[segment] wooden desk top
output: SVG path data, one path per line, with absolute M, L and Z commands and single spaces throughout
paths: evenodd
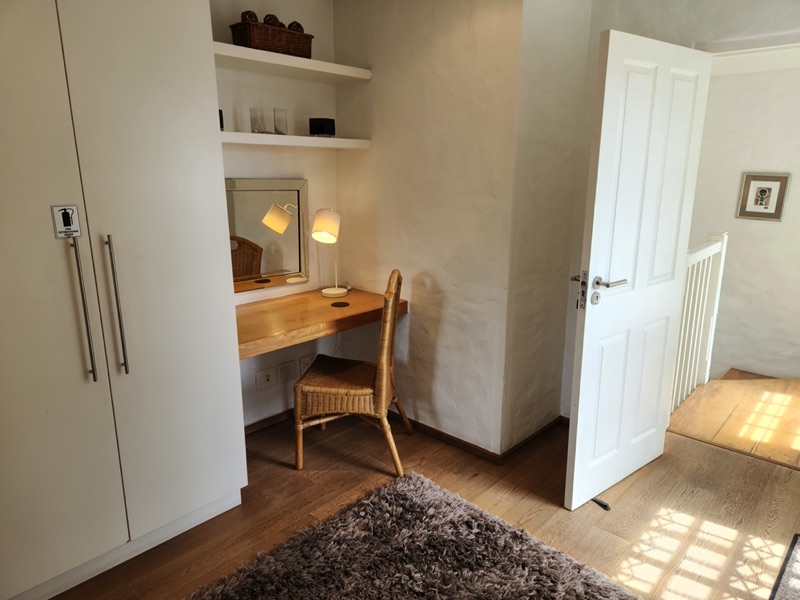
M 381 320 L 383 308 L 383 294 L 372 293 L 354 289 L 343 298 L 323 298 L 319 291 L 311 291 L 240 305 L 236 309 L 240 360 L 248 358 Z M 398 315 L 408 313 L 408 301 L 401 299 L 398 305 Z M 332 307 L 331 304 L 340 301 L 349 302 L 348 307 Z

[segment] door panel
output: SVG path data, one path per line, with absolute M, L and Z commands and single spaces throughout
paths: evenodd
M 625 334 L 616 334 L 605 339 L 598 340 L 598 351 L 601 367 L 597 374 L 599 380 L 594 411 L 600 424 L 600 414 L 605 412 L 603 428 L 595 428 L 594 451 L 592 457 L 592 464 L 596 464 L 614 453 L 618 452 L 623 420 L 623 381 L 627 359 L 628 339 Z M 605 399 L 605 403 L 601 406 L 599 400 Z
M 679 254 L 685 254 L 685 249 L 679 248 L 680 222 L 683 204 L 681 201 L 686 185 L 687 168 L 686 161 L 691 154 L 691 149 L 695 107 L 699 84 L 698 75 L 672 71 L 672 97 L 670 105 L 669 123 L 664 161 L 661 193 L 658 196 L 658 209 L 653 227 L 657 233 L 653 236 L 654 244 L 652 252 L 653 259 L 650 278 L 650 282 L 671 281 L 676 277 L 676 265 Z
M 64 48 L 94 253 L 97 261 L 101 306 L 106 322 L 106 336 L 131 536 L 137 537 L 241 488 L 246 482 L 241 394 L 213 55 L 208 4 L 192 0 L 121 2 L 73 0 L 59 2 Z M 105 242 L 109 234 L 113 239 L 130 374 L 125 373 L 109 250 Z M 118 28 L 93 26 L 98 14 L 110 23 L 123 24 L 126 35 L 118 35 Z
M 589 303 L 578 315 L 571 410 L 566 506 L 572 510 L 663 453 L 669 409 L 669 390 L 676 351 L 684 268 L 711 57 L 700 52 L 617 32 L 605 32 L 601 49 L 600 92 L 602 113 L 592 159 L 592 171 L 585 227 L 582 269 L 589 272 L 590 294 L 596 294 L 597 303 Z M 591 284 L 597 276 L 614 287 Z
M 49 205 L 77 205 L 81 219 L 85 216 L 54 0 L 5 0 L 0 3 L 0 195 L 0 245 L 4 259 L 2 291 L 0 298 L 0 491 L 0 597 L 7 598 L 127 542 L 128 535 L 108 377 L 89 240 L 85 234 L 79 241 L 98 376 L 97 383 L 89 375 L 90 361 L 74 253 L 69 240 L 55 238 Z
M 644 349 L 642 359 L 642 386 L 638 393 L 641 398 L 657 398 L 663 385 L 663 370 L 666 359 L 665 351 L 669 325 L 669 319 L 661 319 L 651 323 L 645 324 L 642 329 L 644 337 L 643 345 Z M 636 426 L 633 432 L 634 437 L 632 443 L 637 443 L 649 435 L 656 433 L 659 423 L 658 403 L 652 402 L 646 402 L 637 404 L 637 417 Z
M 631 199 L 640 199 L 644 192 L 647 161 L 647 153 L 641 150 L 648 147 L 650 132 L 650 109 L 655 91 L 656 75 L 653 65 L 626 65 L 626 74 L 625 103 L 620 126 L 619 159 L 615 169 L 617 193 L 620 198 Z M 602 227 L 610 227 L 612 234 L 608 238 L 611 244 L 608 269 L 602 272 L 607 281 L 611 273 L 635 273 L 636 250 L 641 224 L 641 202 L 637 201 L 608 213 L 614 217 L 612 222 L 608 224 L 602 223 Z

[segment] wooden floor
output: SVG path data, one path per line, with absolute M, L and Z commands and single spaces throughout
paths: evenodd
M 418 432 L 410 437 L 395 426 L 397 445 L 406 469 L 417 471 L 475 504 L 528 531 L 541 540 L 602 571 L 645 598 L 694 600 L 767 598 L 794 533 L 800 529 L 800 472 L 668 433 L 666 454 L 600 496 L 612 505 L 609 513 L 591 502 L 572 513 L 562 507 L 568 429 L 560 426 L 550 429 L 499 466 Z M 296 531 L 339 510 L 375 487 L 392 481 L 392 464 L 380 433 L 359 420 L 347 419 L 329 424 L 328 431 L 306 430 L 306 469 L 298 473 L 292 467 L 292 426 L 283 422 L 247 436 L 250 485 L 243 492 L 242 505 L 58 597 L 62 600 L 178 599 L 244 563 L 257 552 L 267 550 Z
M 775 379 L 733 370 L 721 380 L 714 380 L 695 389 L 673 414 L 670 421 L 670 431 L 794 468 L 800 468 L 800 379 Z

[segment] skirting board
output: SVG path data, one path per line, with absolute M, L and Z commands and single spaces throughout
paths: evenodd
M 553 427 L 568 424 L 568 420 L 565 417 L 559 416 L 539 429 L 529 436 L 508 450 L 500 454 L 489 451 L 471 443 L 418 422 L 411 420 L 413 427 L 426 434 L 492 462 L 498 464 L 502 464 L 510 457 L 519 450 Z
M 12 598 L 11 600 L 47 600 L 90 579 L 95 576 L 136 556 L 216 516 L 241 504 L 241 492 L 237 491 L 191 513 L 156 530 L 127 543 Z
M 293 408 L 260 420 L 245 426 L 245 435 L 252 433 L 283 421 L 293 420 L 294 412 Z
M 508 450 L 500 454 L 492 452 L 466 441 L 414 420 L 410 419 L 413 427 L 421 432 L 497 464 L 501 464 L 517 451 L 548 430 L 555 426 L 564 425 L 569 426 L 569 418 L 559 416 Z M 293 419 L 293 408 L 283 412 L 250 424 L 245 429 L 245 433 L 249 434 L 282 421 Z M 391 420 L 400 422 L 398 414 L 392 410 L 389 414 Z

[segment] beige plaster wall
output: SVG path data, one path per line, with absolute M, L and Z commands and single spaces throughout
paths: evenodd
M 353 135 L 368 134 L 373 144 L 367 152 L 339 153 L 338 204 L 342 214 L 341 269 L 354 286 L 382 291 L 391 268 L 398 267 L 404 275 L 404 296 L 411 301 L 412 313 L 401 325 L 397 351 L 398 385 L 411 417 L 495 453 L 502 450 L 501 429 L 505 379 L 506 325 L 514 171 L 522 1 L 469 0 L 386 0 L 337 0 L 334 4 L 337 60 L 349 64 L 367 63 L 374 72 L 370 84 L 337 90 L 337 126 Z
M 716 378 L 733 368 L 779 377 L 800 377 L 800 313 L 797 309 L 800 286 L 798 263 L 800 259 L 800 152 L 800 69 L 712 77 L 692 230 L 692 244 L 703 243 L 707 231 L 729 231 L 729 241 L 712 358 L 711 377 Z M 740 219 L 735 216 L 744 172 L 779 172 L 792 174 L 781 222 Z
M 575 200 L 584 193 L 585 185 L 577 158 L 584 148 L 583 130 L 585 68 L 590 21 L 590 7 L 582 0 L 539 0 L 524 2 L 516 150 L 511 227 L 511 246 L 506 354 L 506 385 L 502 439 L 503 450 L 509 449 L 560 415 L 560 403 L 566 312 L 576 310 L 568 301 L 571 225 Z
M 601 30 L 614 29 L 688 47 L 707 44 L 787 33 L 796 32 L 800 21 L 800 4 L 793 0 L 665 0 L 594 0 L 592 20 L 593 37 L 590 52 L 597 47 L 596 41 Z

